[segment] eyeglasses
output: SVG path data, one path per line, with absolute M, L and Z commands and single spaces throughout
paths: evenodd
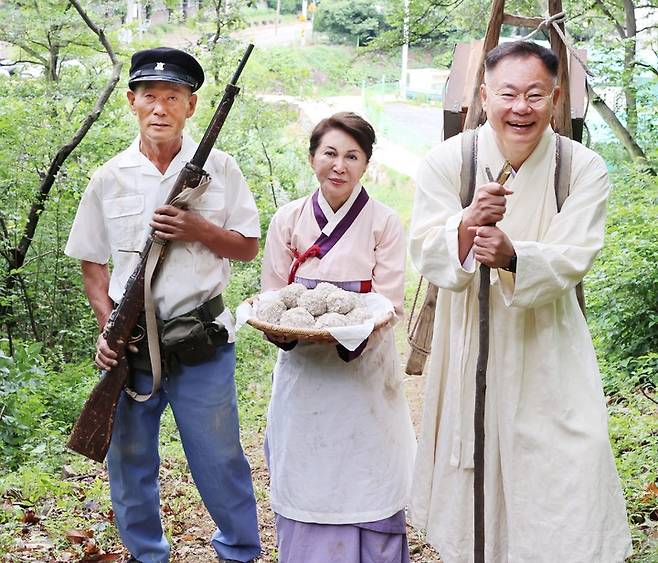
M 494 90 L 486 85 L 484 86 L 499 99 L 500 103 L 505 107 L 510 108 L 514 106 L 519 100 L 524 100 L 528 105 L 534 109 L 542 109 L 547 106 L 550 100 L 552 99 L 555 89 L 554 87 L 550 93 L 545 95 L 537 93 L 516 93 L 506 90 Z

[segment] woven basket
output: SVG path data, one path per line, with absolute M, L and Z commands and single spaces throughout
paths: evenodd
M 296 340 L 301 340 L 309 342 L 323 343 L 335 345 L 338 343 L 328 330 L 324 329 L 286 327 L 265 322 L 254 318 L 249 318 L 246 323 L 265 333 L 285 338 L 291 341 Z M 383 317 L 377 320 L 374 324 L 373 332 L 385 326 L 392 320 L 394 313 L 390 312 Z M 250 298 L 245 301 L 251 304 L 255 298 Z

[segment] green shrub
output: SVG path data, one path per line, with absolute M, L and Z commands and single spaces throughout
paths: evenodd
M 588 308 L 588 318 L 595 344 L 602 363 L 619 367 L 622 371 L 610 370 L 605 381 L 607 387 L 614 390 L 621 384 L 610 373 L 624 373 L 636 383 L 647 381 L 656 385 L 656 354 L 658 350 L 658 249 L 658 185 L 655 177 L 635 172 L 615 175 L 608 208 L 607 228 L 605 245 L 592 272 L 586 281 Z
M 300 3 L 296 0 L 280 0 L 280 13 L 285 14 L 295 14 L 301 11 L 301 7 Z M 267 0 L 267 4 L 270 9 L 276 10 L 277 4 L 277 0 Z
M 64 364 L 45 356 L 40 343 L 14 342 L 14 353 L 11 357 L 0 347 L 0 468 L 12 469 L 29 460 L 35 461 L 45 467 L 58 465 L 64 449 L 65 438 L 94 380 L 94 372 L 89 361 L 78 364 Z
M 330 3 L 322 3 L 319 7 L 314 22 L 314 30 L 321 32 L 327 32 L 334 40 L 355 42 L 359 45 L 366 45 L 381 33 L 386 28 L 386 18 L 384 12 L 380 6 L 367 0 L 338 0 Z

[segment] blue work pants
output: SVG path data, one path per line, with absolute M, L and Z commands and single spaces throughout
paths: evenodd
M 179 371 L 163 379 L 161 389 L 147 401 L 138 403 L 123 392 L 119 402 L 107 459 L 112 502 L 117 526 L 123 543 L 135 559 L 143 563 L 166 563 L 169 559 L 169 546 L 162 529 L 158 477 L 160 459 L 158 451 L 160 420 L 167 403 L 171 405 L 191 473 L 204 503 L 217 527 L 211 543 L 221 558 L 248 561 L 258 556 L 260 549 L 255 501 L 250 468 L 240 444 L 236 392 L 234 379 L 235 357 L 234 343 L 218 348 L 213 359 L 203 364 L 192 366 L 182 365 Z M 131 387 L 139 393 L 149 393 L 152 384 L 150 372 L 136 371 L 131 379 Z

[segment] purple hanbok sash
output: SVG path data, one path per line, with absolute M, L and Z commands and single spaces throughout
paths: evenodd
M 293 283 L 298 267 L 308 259 L 314 257 L 320 259 L 327 254 L 347 231 L 356 219 L 370 198 L 363 187 L 347 213 L 336 226 L 330 235 L 321 234 L 311 247 L 305 251 L 300 253 L 297 248 L 292 250 L 294 258 L 289 274 L 288 283 Z M 316 190 L 311 197 L 314 215 L 318 225 L 321 231 L 327 225 L 328 221 L 319 204 L 318 199 L 319 190 Z

